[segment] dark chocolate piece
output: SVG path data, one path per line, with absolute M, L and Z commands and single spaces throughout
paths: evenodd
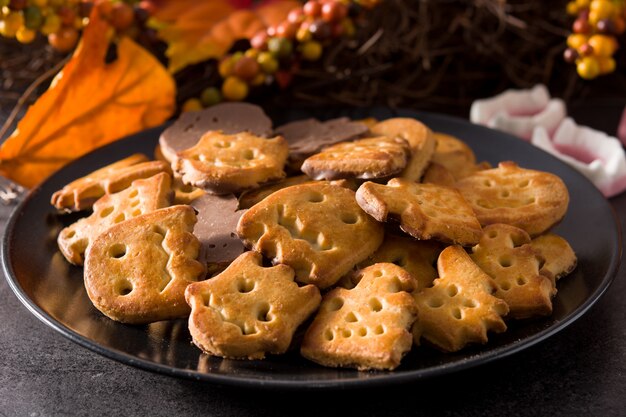
M 231 262 L 244 251 L 244 245 L 236 234 L 237 223 L 246 210 L 237 211 L 238 200 L 234 195 L 220 196 L 206 194 L 190 202 L 192 206 L 198 211 L 196 224 L 193 232 L 202 244 L 198 260 L 207 264 L 227 264 Z
M 291 122 L 276 128 L 274 133 L 282 135 L 288 141 L 291 155 L 297 159 L 299 157 L 306 157 L 318 152 L 324 147 L 340 142 L 350 140 L 358 137 L 370 131 L 365 124 L 353 121 L 346 117 L 343 117 L 322 122 L 316 119 L 307 119 Z
M 207 131 L 216 130 L 221 130 L 226 134 L 233 134 L 248 131 L 259 136 L 269 137 L 272 133 L 272 122 L 261 107 L 247 103 L 222 103 L 200 111 L 183 113 L 176 122 L 166 129 L 161 135 L 159 140 L 162 154 L 170 161 L 174 160 L 177 153 L 194 146 Z

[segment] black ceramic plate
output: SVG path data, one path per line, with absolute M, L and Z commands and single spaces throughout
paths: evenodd
M 516 138 L 454 118 L 430 114 L 371 109 L 320 113 L 290 112 L 274 119 L 277 123 L 313 115 L 322 119 L 342 115 L 357 118 L 370 116 L 382 119 L 397 115 L 416 117 L 436 131 L 446 132 L 464 139 L 475 151 L 479 159 L 495 164 L 502 160 L 514 160 L 524 167 L 548 171 L 559 175 L 567 184 L 571 197 L 570 207 L 565 219 L 555 230 L 569 241 L 579 258 L 579 265 L 572 274 L 559 282 L 552 316 L 545 319 L 510 324 L 507 333 L 491 335 L 488 345 L 473 347 L 455 354 L 443 354 L 427 347 L 415 348 L 394 372 L 358 372 L 353 370 L 324 368 L 300 358 L 297 351 L 259 361 L 225 360 L 204 355 L 191 343 L 185 320 L 161 322 L 143 326 L 123 325 L 110 320 L 95 310 L 88 299 L 82 281 L 82 269 L 69 265 L 57 250 L 56 237 L 61 228 L 76 220 L 76 216 L 58 216 L 49 203 L 51 194 L 65 184 L 99 167 L 136 152 L 152 155 L 161 128 L 146 131 L 104 147 L 78 160 L 55 174 L 40 187 L 32 191 L 10 219 L 2 247 L 2 261 L 8 281 L 18 297 L 31 312 L 45 323 L 73 341 L 98 353 L 124 363 L 165 374 L 231 385 L 277 388 L 326 388 L 371 386 L 417 380 L 450 373 L 513 354 L 553 335 L 580 317 L 606 290 L 617 271 L 621 250 L 619 227 L 608 203 L 590 182 L 578 173 L 551 156 Z

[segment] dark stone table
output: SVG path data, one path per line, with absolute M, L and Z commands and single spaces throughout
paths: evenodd
M 610 289 L 584 316 L 556 335 L 519 353 L 476 368 L 421 382 L 375 389 L 326 392 L 281 392 L 222 387 L 150 373 L 102 357 L 68 340 L 39 321 L 17 300 L 4 279 L 0 279 L 0 416 L 97 416 L 101 415 L 158 416 L 305 416 L 324 417 L 334 415 L 384 416 L 625 416 L 626 411 L 626 272 L 622 266 Z M 626 193 L 609 200 L 620 218 L 622 229 L 626 218 Z M 2 230 L 11 206 L 0 206 L 0 223 Z M 580 112 L 581 118 L 590 117 L 588 113 Z M 593 126 L 591 118 L 583 122 Z M 611 124 L 615 122 L 615 110 Z

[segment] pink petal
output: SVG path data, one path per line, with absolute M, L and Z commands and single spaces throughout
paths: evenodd
M 540 84 L 531 89 L 523 90 L 519 90 L 511 89 L 493 97 L 474 101 L 470 110 L 470 122 L 484 125 L 498 113 L 503 112 L 508 115 L 517 117 L 534 115 L 545 109 L 549 102 L 550 98 L 549 92 L 545 86 Z

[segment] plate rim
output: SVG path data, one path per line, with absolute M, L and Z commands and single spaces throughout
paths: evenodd
M 534 148 L 550 156 L 557 163 L 563 165 L 593 186 L 599 196 L 604 200 L 612 215 L 612 222 L 616 225 L 617 250 L 608 266 L 606 274 L 593 293 L 564 319 L 514 343 L 483 352 L 475 357 L 415 370 L 381 372 L 377 375 L 366 379 L 355 377 L 347 377 L 337 380 L 289 380 L 254 378 L 244 376 L 209 373 L 162 364 L 138 357 L 120 350 L 103 346 L 71 329 L 52 317 L 32 300 L 21 286 L 10 261 L 10 252 L 15 226 L 24 208 L 32 198 L 38 194 L 45 183 L 84 158 L 101 151 L 108 146 L 135 136 L 162 130 L 172 122 L 167 122 L 158 126 L 140 131 L 98 148 L 78 158 L 56 172 L 35 188 L 31 189 L 18 205 L 14 207 L 8 219 L 2 236 L 0 258 L 5 278 L 12 291 L 29 312 L 46 325 L 78 345 L 114 361 L 158 374 L 229 386 L 253 388 L 299 390 L 305 389 L 366 388 L 409 382 L 415 382 L 472 368 L 508 357 L 537 344 L 560 332 L 583 316 L 605 293 L 614 281 L 620 266 L 623 248 L 621 223 L 614 208 L 595 186 L 582 174 L 562 161 L 538 148 Z M 493 133 L 494 129 L 472 123 L 462 118 L 450 115 L 405 109 L 381 108 L 396 113 L 401 117 L 413 117 L 419 119 L 421 115 L 442 121 L 469 124 L 476 128 L 483 129 Z M 375 112 L 378 107 L 370 107 L 369 112 Z M 495 131 L 501 134 L 519 139 L 500 131 Z

